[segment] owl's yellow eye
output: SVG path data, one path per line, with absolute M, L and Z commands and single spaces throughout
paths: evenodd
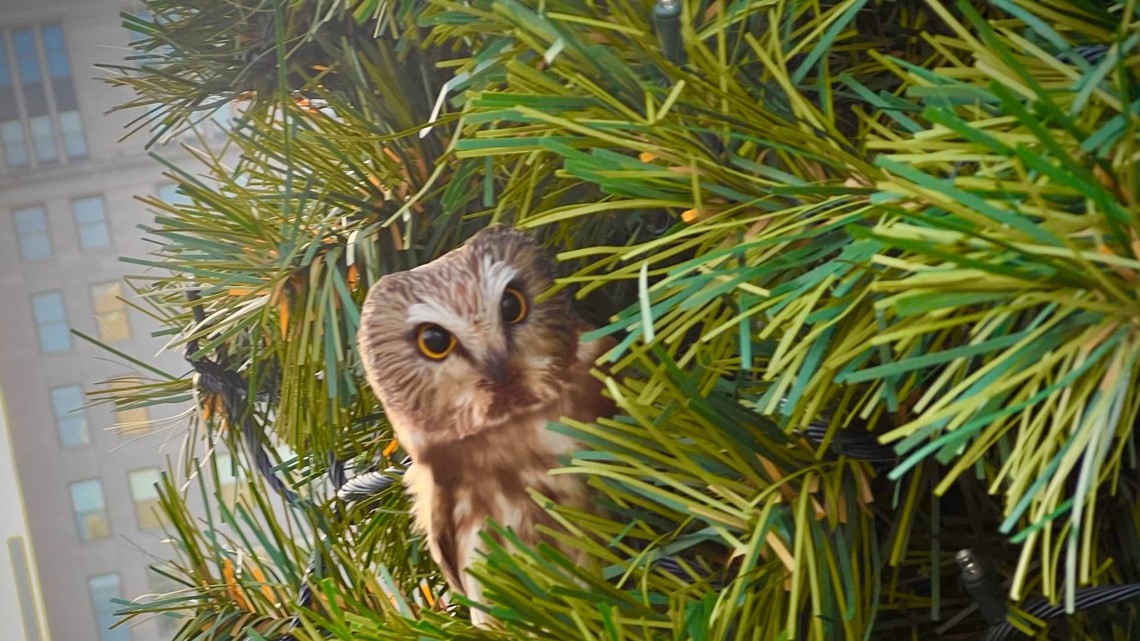
M 434 360 L 440 360 L 448 356 L 456 346 L 457 342 L 452 334 L 440 326 L 433 324 L 423 324 L 418 327 L 416 334 L 417 344 L 422 354 L 427 357 Z
M 512 287 L 507 287 L 504 292 L 501 304 L 501 308 L 502 318 L 508 323 L 515 324 L 524 320 L 527 316 L 528 308 L 525 298 L 521 292 Z

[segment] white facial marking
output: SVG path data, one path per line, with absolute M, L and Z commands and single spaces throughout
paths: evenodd
M 498 302 L 508 284 L 517 277 L 518 273 L 514 267 L 504 262 L 495 262 L 494 258 L 488 255 L 482 257 L 482 276 L 481 280 L 486 301 L 494 303 L 494 309 L 498 309 Z
M 467 325 L 467 321 L 442 302 L 432 298 L 426 298 L 421 302 L 408 305 L 405 321 L 407 325 L 414 326 L 426 323 L 436 324 L 454 333 L 460 333 Z

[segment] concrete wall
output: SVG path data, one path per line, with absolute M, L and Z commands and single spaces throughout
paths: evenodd
M 0 393 L 0 515 L 0 575 L 0 638 L 15 641 L 40 641 L 44 639 L 45 626 L 43 605 L 32 556 L 31 533 L 26 516 L 15 466 L 16 459 L 12 451 L 3 398 Z

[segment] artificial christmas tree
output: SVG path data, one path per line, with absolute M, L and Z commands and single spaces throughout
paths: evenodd
M 1135 3 L 990 1 L 642 2 L 149 0 L 150 18 L 126 17 L 139 40 L 137 69 L 119 68 L 113 81 L 136 89 L 141 128 L 160 136 L 186 129 L 222 106 L 241 105 L 224 150 L 200 152 L 206 175 L 171 170 L 189 204 L 160 204 L 139 290 L 194 370 L 120 393 L 120 403 L 182 402 L 191 391 L 198 410 L 193 435 L 241 451 L 247 475 L 241 499 L 203 520 L 190 517 L 180 498 L 182 465 L 162 488 L 176 558 L 162 570 L 186 589 L 123 608 L 126 616 L 180 615 L 181 639 L 815 639 L 1009 638 L 1134 638 L 1140 565 L 1135 444 L 1139 245 L 1136 191 L 1138 17 Z M 550 548 L 519 551 L 496 544 L 476 571 L 499 630 L 472 629 L 412 529 L 398 477 L 406 462 L 363 378 L 354 344 L 364 292 L 382 275 L 426 263 L 493 221 L 525 228 L 557 253 L 581 313 L 618 342 L 604 360 L 615 418 L 551 426 L 587 444 L 559 473 L 587 475 L 600 510 L 586 514 L 550 504 L 568 542 L 593 560 L 580 568 Z M 195 476 L 207 493 L 221 474 Z

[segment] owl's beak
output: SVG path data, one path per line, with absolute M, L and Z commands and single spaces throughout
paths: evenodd
M 492 352 L 487 358 L 483 366 L 484 373 L 491 382 L 496 385 L 502 385 L 507 383 L 508 375 L 508 367 L 509 357 L 506 352 Z

